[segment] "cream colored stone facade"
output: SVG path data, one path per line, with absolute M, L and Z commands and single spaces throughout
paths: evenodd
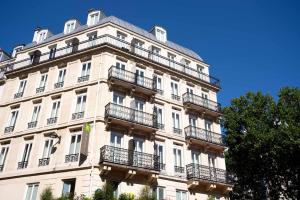
M 226 197 L 231 186 L 227 181 L 223 153 L 225 148 L 221 140 L 217 96 L 220 87 L 208 77 L 209 67 L 205 62 L 175 50 L 157 40 L 150 39 L 108 19 L 107 21 L 51 40 L 51 37 L 36 45 L 26 47 L 17 53 L 16 57 L 0 62 L 0 68 L 6 74 L 1 78 L 0 89 L 0 147 L 2 158 L 0 162 L 0 199 L 25 199 L 31 184 L 36 185 L 37 199 L 45 187 L 52 186 L 55 197 L 61 195 L 63 190 L 73 190 L 70 181 L 74 179 L 74 193 L 89 195 L 102 186 L 106 180 L 116 185 L 116 194 L 131 192 L 138 194 L 144 185 L 149 185 L 153 188 L 161 188 L 159 193 L 163 199 L 182 199 L 195 200 L 206 199 L 209 194 L 222 198 Z M 68 41 L 78 38 L 79 43 L 73 51 L 65 47 Z M 86 122 L 91 126 L 91 132 L 83 134 L 82 128 Z M 52 150 L 45 149 L 45 140 L 52 140 Z M 143 43 L 143 48 L 137 48 L 132 43 L 137 40 Z M 56 46 L 55 56 L 51 59 L 49 52 L 54 45 Z M 42 55 L 35 56 L 36 61 L 28 57 L 38 50 Z M 159 54 L 154 54 L 149 51 L 154 46 L 160 50 Z M 175 56 L 176 63 L 166 59 L 170 54 Z M 59 78 L 61 69 L 66 69 L 64 79 Z M 181 64 L 184 59 L 189 61 L 189 69 Z M 41 84 L 41 76 L 47 74 L 45 85 Z M 24 153 L 27 144 L 32 144 L 30 149 L 30 153 Z M 80 135 L 81 141 L 77 138 L 72 143 L 72 135 Z M 93 40 L 88 41 L 90 33 L 97 34 Z M 59 109 L 55 110 L 54 102 L 60 102 Z M 13 120 L 12 111 L 18 111 L 17 117 Z M 83 73 L 83 64 L 91 67 Z M 33 117 L 34 109 L 39 105 L 39 111 Z M 26 80 L 25 87 L 20 86 L 21 80 Z M 83 139 L 88 139 L 88 145 L 82 145 Z M 126 71 L 116 67 L 124 64 Z M 119 34 L 123 34 L 126 38 L 118 39 Z M 86 101 L 77 98 L 85 95 Z M 161 77 L 160 83 L 153 77 Z M 186 94 L 187 88 L 194 91 Z M 157 108 L 162 108 L 162 113 L 157 112 Z M 31 198 L 34 199 L 34 192 L 30 192 Z M 135 76 L 138 69 L 141 76 Z M 153 154 L 163 155 L 161 159 Z M 177 83 L 177 94 L 174 84 Z M 203 74 L 199 70 L 200 66 Z

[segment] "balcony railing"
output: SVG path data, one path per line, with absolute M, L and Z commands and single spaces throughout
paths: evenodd
M 196 164 L 193 163 L 186 166 L 187 174 L 187 179 L 190 180 L 190 179 L 195 180 L 202 180 L 220 183 L 230 184 L 230 180 L 228 174 L 225 170 L 212 167 Z
M 183 103 L 191 103 L 213 111 L 216 112 L 221 112 L 221 107 L 220 103 L 215 102 L 210 100 L 194 94 L 188 93 L 184 93 L 182 99 L 183 97 Z
M 39 56 L 38 63 L 34 63 L 34 64 L 43 63 L 53 59 L 62 57 L 67 55 L 71 55 L 73 53 L 82 51 L 96 47 L 101 45 L 106 44 L 125 50 L 134 54 L 140 57 L 146 58 L 158 63 L 169 69 L 176 71 L 200 80 L 217 87 L 220 87 L 220 83 L 218 79 L 209 75 L 202 73 L 202 72 L 178 62 L 175 61 L 161 55 L 154 53 L 149 50 L 135 45 L 135 44 L 127 42 L 116 37 L 109 35 L 105 34 L 97 37 L 93 41 L 89 40 L 82 41 L 78 44 L 75 44 L 71 46 L 67 46 L 60 48 L 56 49 L 55 55 L 50 56 L 50 51 L 44 53 Z M 20 68 L 30 67 L 33 64 L 30 58 L 29 58 L 15 62 L 10 63 L 5 66 L 1 71 L 8 71 Z M 72 51 L 73 48 L 77 51 Z
M 164 130 L 165 125 L 161 123 L 156 123 L 158 129 L 163 130 Z
M 126 70 L 115 68 L 117 67 L 113 66 L 108 70 L 108 77 L 109 79 L 114 78 L 130 83 L 155 91 L 156 91 L 156 82 L 149 78 L 142 76 L 138 75 L 135 73 Z
M 182 129 L 173 127 L 173 133 L 175 133 L 179 135 L 182 135 Z
M 171 94 L 171 98 L 174 100 L 180 101 L 180 96 L 173 94 Z
M 23 96 L 23 92 L 19 92 L 15 94 L 14 95 L 14 99 L 15 99 L 19 98 Z
M 177 173 L 184 173 L 184 167 L 178 166 L 174 166 L 174 171 Z
M 16 126 L 7 126 L 9 127 L 5 127 L 4 133 L 9 133 L 14 131 L 14 127 Z
M 55 89 L 63 87 L 64 83 L 63 80 L 62 82 L 58 82 L 54 84 L 54 87 Z
M 222 146 L 226 144 L 223 142 L 222 135 L 211 131 L 196 127 L 192 126 L 188 126 L 184 129 L 185 133 L 186 139 L 190 139 L 191 138 L 204 141 L 215 144 L 222 145 Z
M 89 75 L 84 76 L 78 77 L 78 83 L 84 82 L 89 80 Z
M 156 89 L 158 94 L 163 95 L 164 93 L 165 92 L 161 89 Z
M 4 167 L 4 165 L 0 165 L 0 172 L 2 172 Z
M 51 158 L 41 158 L 43 159 L 39 159 L 39 163 L 38 166 L 45 166 L 49 165 L 50 159 Z
M 36 93 L 39 93 L 44 92 L 45 88 L 45 85 L 44 87 L 40 87 L 36 88 Z
M 72 120 L 79 119 L 84 117 L 84 111 L 80 112 L 74 113 L 72 115 Z
M 47 120 L 47 124 L 50 125 L 51 124 L 55 124 L 57 121 L 57 117 L 51 117 L 53 118 L 48 118 Z
M 33 128 L 35 128 L 37 125 L 37 121 L 32 121 L 34 122 L 29 122 L 28 125 L 28 129 Z
M 22 169 L 27 168 L 28 164 L 28 161 L 20 161 L 22 162 L 18 162 L 18 169 Z
M 139 124 L 150 127 L 155 128 L 157 128 L 156 119 L 156 115 L 148 113 L 134 109 L 119 105 L 112 103 L 108 103 L 105 107 L 105 116 L 106 118 L 110 117 L 122 120 L 128 121 L 134 123 Z
M 159 169 L 161 170 L 165 170 L 166 164 L 164 163 L 159 163 Z
M 77 162 L 79 159 L 79 154 L 78 153 L 76 154 L 70 154 L 65 156 L 65 163 L 73 162 Z
M 100 163 L 107 162 L 105 163 L 110 163 L 122 165 L 129 166 L 146 169 L 158 171 L 160 170 L 159 160 L 159 156 L 151 154 L 140 152 L 135 151 L 121 148 L 105 145 L 100 150 Z

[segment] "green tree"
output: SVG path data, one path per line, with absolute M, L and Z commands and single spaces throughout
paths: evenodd
M 234 187 L 230 197 L 233 199 L 279 199 L 282 197 L 293 199 L 297 199 L 299 193 L 298 189 L 299 185 L 300 137 L 300 90 L 297 88 L 282 88 L 279 93 L 279 98 L 277 102 L 270 96 L 260 93 L 248 93 L 244 96 L 232 100 L 231 105 L 223 109 L 224 116 L 222 122 L 223 127 L 226 135 L 225 140 L 229 148 L 225 154 L 227 169 L 233 176 Z
M 40 196 L 40 199 L 43 200 L 54 200 L 53 193 L 52 192 L 52 188 L 50 187 L 48 187 L 44 189 Z

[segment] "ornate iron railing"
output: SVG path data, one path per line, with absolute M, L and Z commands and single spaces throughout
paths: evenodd
M 169 69 L 179 72 L 208 83 L 217 87 L 220 87 L 220 83 L 219 79 L 209 75 L 190 67 L 163 56 L 155 53 L 147 49 L 137 46 L 133 43 L 130 43 L 113 36 L 107 34 L 96 37 L 93 41 L 89 40 L 82 41 L 78 44 L 74 44 L 71 46 L 66 46 L 61 48 L 57 48 L 54 56 L 50 51 L 42 54 L 35 60 L 37 61 L 33 63 L 31 59 L 29 58 L 7 64 L 5 67 L 1 68 L 1 71 L 8 71 L 16 69 L 21 68 L 29 67 L 34 64 L 42 63 L 74 53 L 97 47 L 101 45 L 106 44 L 119 48 L 123 50 L 144 58 L 149 59 L 154 62 L 158 63 Z
M 29 122 L 28 125 L 28 129 L 33 128 L 37 126 L 37 121 L 32 121 L 34 122 Z
M 106 118 L 111 117 L 127 121 L 155 128 L 157 128 L 156 117 L 156 116 L 157 115 L 148 113 L 134 109 L 116 104 L 112 103 L 108 103 L 105 107 L 105 116 Z
M 54 87 L 55 89 L 63 87 L 64 83 L 64 81 L 60 82 L 58 82 L 54 84 Z
M 14 127 L 16 126 L 7 126 L 9 127 L 5 127 L 4 133 L 9 133 L 14 131 Z
M 180 101 L 180 96 L 173 94 L 171 94 L 171 98 L 174 100 Z
M 79 154 L 78 153 L 76 154 L 71 154 L 65 155 L 65 163 L 73 162 L 77 162 L 79 159 Z
M 28 164 L 28 161 L 20 161 L 22 162 L 18 162 L 18 169 L 22 169 L 27 168 Z
M 190 139 L 191 138 L 205 141 L 207 142 L 216 144 L 221 145 L 225 145 L 225 143 L 223 141 L 222 135 L 211 131 L 196 127 L 192 126 L 188 126 L 184 129 L 185 133 L 186 139 Z
M 19 98 L 23 96 L 23 92 L 19 92 L 15 94 L 14 95 L 14 99 L 15 99 Z
M 84 82 L 89 80 L 89 75 L 84 76 L 78 77 L 78 83 Z
M 111 66 L 108 71 L 108 77 L 109 79 L 114 78 L 131 83 L 151 90 L 156 91 L 156 83 L 153 79 L 142 76 L 139 75 L 130 71 L 125 70 L 116 68 L 115 66 Z
M 229 176 L 226 170 L 216 168 L 193 163 L 186 166 L 187 174 L 187 179 L 190 180 L 190 179 L 195 180 L 200 179 L 215 182 L 217 182 L 229 184 L 230 182 Z
M 100 163 L 106 162 L 109 163 L 124 165 L 129 166 L 146 169 L 158 171 L 160 170 L 159 160 L 159 156 L 151 154 L 140 152 L 135 151 L 121 148 L 105 145 L 100 150 Z
M 49 165 L 50 159 L 51 158 L 42 158 L 38 160 L 40 161 L 39 162 L 38 166 L 45 166 Z
M 182 129 L 173 127 L 173 133 L 175 133 L 179 135 L 182 135 Z
M 40 93 L 44 91 L 45 89 L 45 85 L 44 87 L 40 87 L 36 88 L 36 93 Z
M 84 111 L 80 112 L 74 113 L 72 115 L 72 120 L 79 119 L 84 117 Z
M 174 171 L 177 173 L 184 173 L 184 167 L 178 166 L 174 166 Z
M 221 104 L 210 100 L 194 94 L 188 93 L 184 93 L 182 97 L 183 99 L 183 103 L 191 103 L 197 105 L 198 105 L 207 109 L 217 112 L 221 112 Z
M 57 117 L 51 117 L 53 118 L 48 118 L 47 121 L 48 126 L 49 124 L 53 124 L 57 122 Z

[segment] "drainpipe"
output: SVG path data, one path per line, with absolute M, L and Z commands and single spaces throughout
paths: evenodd
M 91 151 L 90 160 L 91 168 L 90 172 L 89 189 L 89 197 L 93 196 L 92 195 L 93 176 L 94 166 L 94 149 L 94 138 L 96 130 L 96 118 L 98 106 L 99 93 L 100 85 L 100 78 L 97 83 L 96 103 L 96 104 L 94 112 L 93 127 L 93 128 L 91 136 Z

